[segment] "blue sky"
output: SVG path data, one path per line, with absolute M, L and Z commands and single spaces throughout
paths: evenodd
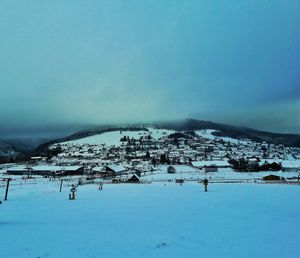
M 1 134 L 58 130 L 107 123 L 143 122 L 187 118 L 197 118 L 273 131 L 300 133 L 300 1 L 200 1 L 69 1 L 0 1 L 0 83 L 1 87 L 0 106 Z

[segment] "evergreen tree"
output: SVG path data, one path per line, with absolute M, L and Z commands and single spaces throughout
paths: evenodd
M 150 159 L 151 158 L 150 155 L 149 151 L 147 151 L 145 157 L 146 159 Z

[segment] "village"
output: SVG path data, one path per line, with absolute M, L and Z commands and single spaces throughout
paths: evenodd
M 102 181 L 108 183 L 122 183 L 126 182 L 133 183 L 149 183 L 157 181 L 166 182 L 203 181 L 206 177 L 211 182 L 250 182 L 263 181 L 292 182 L 297 183 L 299 179 L 300 167 L 300 148 L 287 147 L 263 142 L 257 142 L 247 139 L 237 139 L 226 137 L 219 137 L 214 135 L 215 130 L 203 130 L 184 132 L 178 132 L 170 130 L 153 128 L 141 128 L 141 130 L 117 130 L 66 142 L 54 143 L 48 147 L 49 151 L 47 157 L 39 156 L 31 157 L 30 161 L 20 164 L 2 164 L 0 171 L 1 177 L 32 178 L 39 176 L 52 178 L 71 177 L 78 179 L 78 184 L 92 183 Z

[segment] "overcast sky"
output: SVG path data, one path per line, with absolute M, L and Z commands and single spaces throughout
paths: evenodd
M 142 1 L 106 1 L 94 0 L 25 1 L 1 0 L 0 5 L 0 135 L 61 130 L 108 123 L 144 122 L 188 118 L 196 118 L 246 126 L 271 131 L 300 133 L 300 0 L 244 1 L 206 1 L 202 0 L 188 1 Z

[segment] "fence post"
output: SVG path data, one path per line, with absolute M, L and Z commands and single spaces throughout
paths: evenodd
M 8 192 L 9 188 L 9 185 L 11 178 L 7 178 L 7 180 L 6 178 L 7 182 L 5 194 L 5 199 L 3 200 L 7 201 Z
M 60 188 L 60 193 L 62 191 L 63 179 L 61 179 Z

